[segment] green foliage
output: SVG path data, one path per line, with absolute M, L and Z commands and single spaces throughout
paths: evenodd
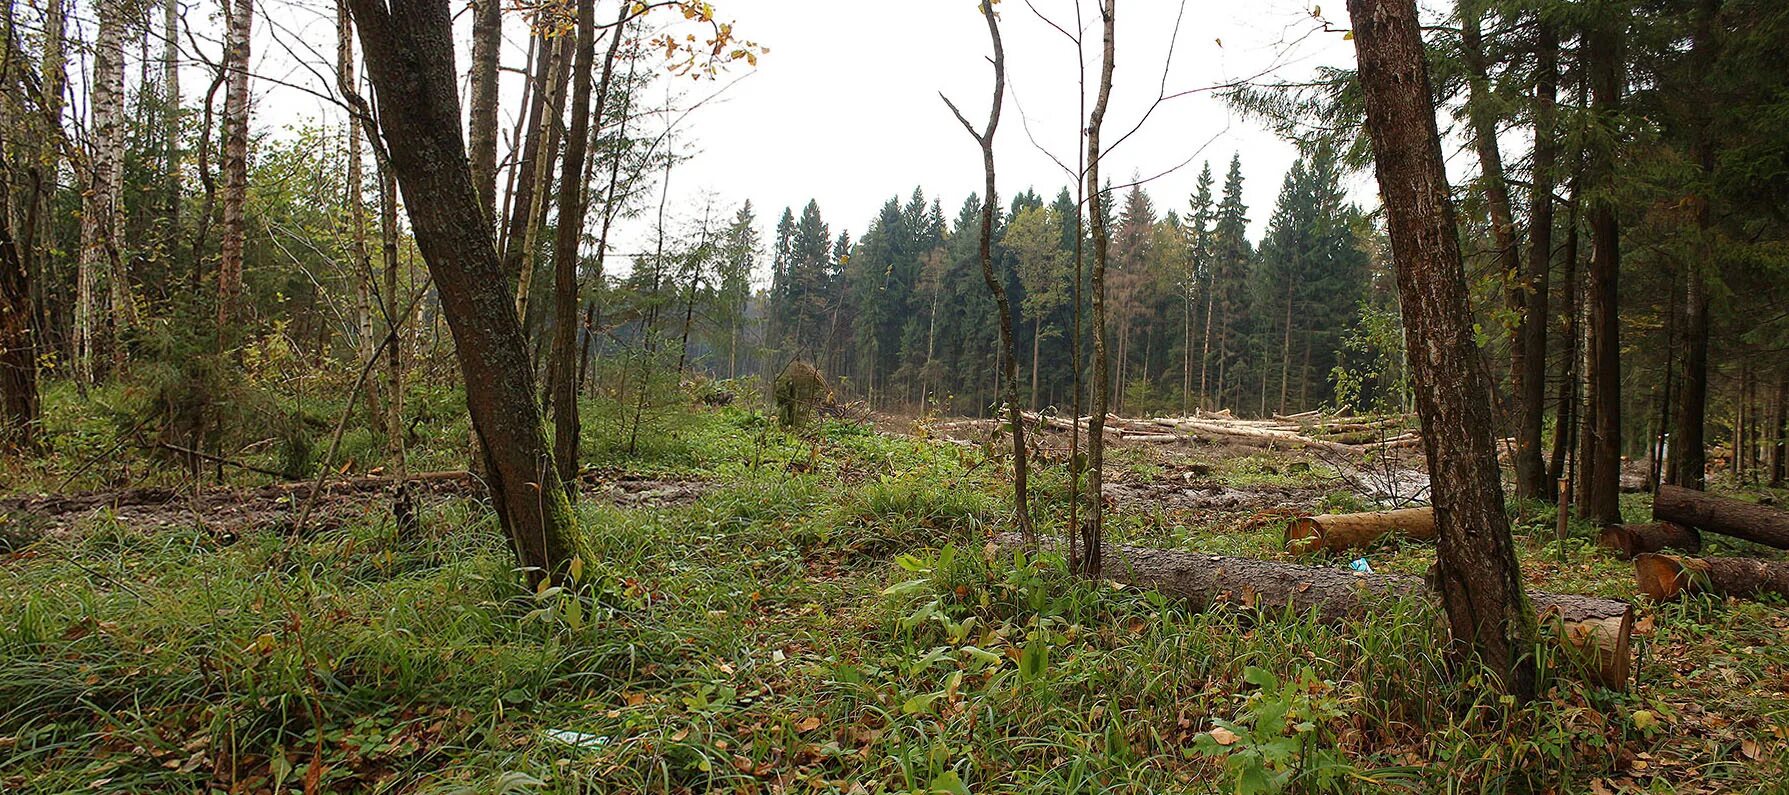
M 1285 792 L 1301 780 L 1320 792 L 1336 788 L 1351 770 L 1334 750 L 1325 746 L 1324 729 L 1347 713 L 1333 693 L 1334 684 L 1317 680 L 1310 668 L 1302 668 L 1295 679 L 1284 681 L 1265 669 L 1250 666 L 1243 671 L 1243 681 L 1258 689 L 1246 696 L 1237 721 L 1215 720 L 1216 728 L 1197 737 L 1191 751 L 1224 760 L 1227 777 L 1238 795 L 1258 795 Z
M 1395 311 L 1376 308 L 1364 303 L 1360 306 L 1357 323 L 1342 338 L 1347 352 L 1331 372 L 1338 406 L 1389 412 L 1408 412 L 1411 407 L 1411 384 L 1403 346 L 1403 331 L 1400 315 Z

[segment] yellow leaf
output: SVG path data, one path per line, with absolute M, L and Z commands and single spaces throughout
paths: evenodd
M 1630 717 L 1634 726 L 1638 729 L 1644 731 L 1658 724 L 1656 714 L 1649 710 L 1635 710 Z
M 1343 38 L 1344 41 L 1352 41 L 1355 37 L 1353 31 L 1348 31 L 1344 33 Z
M 581 556 L 575 556 L 570 563 L 570 577 L 575 582 L 580 581 L 584 566 Z

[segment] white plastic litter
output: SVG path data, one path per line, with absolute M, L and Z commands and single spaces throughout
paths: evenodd
M 586 749 L 600 748 L 607 745 L 610 741 L 609 736 L 599 735 L 568 729 L 550 729 L 545 732 L 545 737 L 550 740 L 570 747 Z

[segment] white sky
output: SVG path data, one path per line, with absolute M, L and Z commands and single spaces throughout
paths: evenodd
M 991 84 L 987 31 L 973 0 L 716 0 L 719 18 L 734 20 L 739 35 L 770 48 L 754 70 L 740 63 L 721 82 L 745 76 L 681 124 L 677 137 L 697 154 L 673 173 L 669 204 L 674 218 L 691 215 L 703 197 L 715 197 L 728 212 L 749 197 L 757 211 L 766 243 L 782 210 L 816 198 L 835 235 L 844 228 L 860 236 L 883 201 L 921 187 L 953 218 L 965 196 L 982 188 L 980 153 L 937 95 L 947 93 L 979 127 L 985 119 Z M 1202 161 L 1210 160 L 1219 187 L 1232 151 L 1241 153 L 1253 236 L 1258 237 L 1295 150 L 1206 92 L 1160 104 L 1143 128 L 1108 157 L 1103 170 L 1116 184 L 1156 174 L 1192 158 L 1192 163 L 1147 185 L 1159 211 L 1184 210 Z M 1078 90 L 1074 49 L 1068 39 L 1038 18 L 1023 0 L 1006 0 L 998 5 L 1008 58 L 1008 95 L 995 146 L 1002 198 L 1032 187 L 1049 199 L 1071 180 L 1028 136 L 1072 165 L 1077 144 Z M 1165 85 L 1170 94 L 1253 77 L 1304 78 L 1318 65 L 1352 63 L 1352 45 L 1337 32 L 1323 32 L 1303 0 L 1220 3 L 1187 0 Z M 255 129 L 277 136 L 290 125 L 342 119 L 332 102 L 313 93 L 333 94 L 334 3 L 329 0 L 260 0 L 254 38 Z M 1104 133 L 1109 143 L 1133 127 L 1162 87 L 1179 3 L 1169 0 L 1126 0 L 1119 4 L 1116 86 Z M 507 14 L 502 126 L 508 131 L 519 103 L 527 33 L 523 18 Z M 216 59 L 220 7 L 209 0 L 193 0 L 185 9 L 202 53 Z M 614 246 L 619 255 L 644 249 L 652 227 L 649 217 L 622 224 Z M 1088 79 L 1097 77 L 1099 33 L 1095 0 L 1083 0 Z M 1076 0 L 1033 0 L 1038 10 L 1072 30 Z M 201 96 L 209 76 L 196 66 L 182 76 L 188 103 Z M 469 17 L 462 12 L 457 20 L 463 72 Z M 75 20 L 82 38 L 91 36 L 91 13 L 82 7 Z M 682 83 L 692 98 L 713 91 L 719 85 Z M 1353 187 L 1357 200 L 1371 201 L 1370 183 L 1364 177 Z M 1347 27 L 1337 0 L 1326 16 Z
M 744 35 L 772 48 L 756 71 L 688 124 L 699 157 L 673 177 L 672 199 L 703 187 L 731 200 L 751 198 L 768 232 L 785 206 L 800 207 L 814 197 L 836 234 L 843 226 L 858 236 L 889 196 L 905 198 L 917 184 L 942 202 L 951 219 L 965 196 L 983 188 L 980 152 L 937 95 L 946 92 L 978 128 L 985 122 L 992 82 L 986 27 L 972 0 L 888 2 L 807 0 L 728 0 L 719 6 Z M 1206 92 L 1163 103 L 1140 132 L 1117 148 L 1102 166 L 1116 184 L 1159 173 L 1193 157 L 1193 163 L 1148 185 L 1159 211 L 1184 210 L 1202 160 L 1210 159 L 1219 186 L 1232 151 L 1241 153 L 1247 202 L 1258 234 L 1295 152 L 1291 146 L 1234 113 L 1216 97 Z M 1074 167 L 1079 91 L 1074 46 L 1018 0 L 999 4 L 1009 73 L 1008 97 L 996 141 L 998 184 L 1005 197 L 1033 187 L 1048 199 L 1072 180 L 1030 138 Z M 1251 77 L 1279 64 L 1284 75 L 1303 76 L 1317 63 L 1352 60 L 1352 46 L 1335 33 L 1304 37 L 1317 26 L 1306 6 L 1292 0 L 1243 3 L 1188 2 L 1166 85 L 1169 93 Z M 1132 127 L 1158 95 L 1178 4 L 1167 0 L 1120 2 L 1114 94 L 1104 133 L 1108 143 Z M 1085 0 L 1089 82 L 1097 79 L 1099 28 L 1093 0 Z M 1072 30 L 1073 0 L 1034 0 L 1036 8 Z

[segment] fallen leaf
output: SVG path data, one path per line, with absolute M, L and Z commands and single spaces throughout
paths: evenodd
M 1234 732 L 1222 727 L 1217 727 L 1210 731 L 1210 734 L 1219 745 L 1226 746 L 1234 744 L 1239 738 Z

